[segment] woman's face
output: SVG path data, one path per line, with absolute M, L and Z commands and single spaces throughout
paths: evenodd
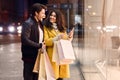
M 50 21 L 51 23 L 55 23 L 56 21 L 56 13 L 54 12 L 52 12 L 50 16 Z

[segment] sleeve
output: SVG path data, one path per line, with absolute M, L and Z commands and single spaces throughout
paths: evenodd
M 45 26 L 44 29 L 44 39 L 46 46 L 53 46 L 53 38 L 55 37 L 51 37 L 51 36 L 48 31 L 49 31 Z
M 40 48 L 42 47 L 42 43 L 37 43 L 31 40 L 30 39 L 31 30 L 31 26 L 27 23 L 23 23 L 22 28 L 21 42 L 25 45 L 33 47 Z

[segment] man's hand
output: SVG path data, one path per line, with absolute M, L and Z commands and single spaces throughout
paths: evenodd
M 46 49 L 46 47 L 45 42 L 42 42 L 42 49 Z

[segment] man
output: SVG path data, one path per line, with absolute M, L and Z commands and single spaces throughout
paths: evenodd
M 36 3 L 34 4 L 33 5 L 31 9 L 31 16 L 23 23 L 22 27 L 21 42 L 22 43 L 21 46 L 22 55 L 23 65 L 23 76 L 24 80 L 36 80 L 38 79 L 38 75 L 37 73 L 33 73 L 33 69 L 37 55 L 39 47 L 40 48 L 46 47 L 45 46 L 43 40 L 43 27 L 42 22 L 43 18 L 47 17 L 45 16 L 46 6 L 43 5 L 38 3 Z

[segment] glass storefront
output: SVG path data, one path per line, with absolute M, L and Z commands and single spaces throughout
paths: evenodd
M 120 50 L 119 46 L 120 46 L 119 32 L 120 30 L 119 25 L 120 17 L 119 10 L 118 10 L 120 6 L 119 5 L 117 1 L 111 0 L 84 0 L 84 47 L 83 49 L 79 47 L 78 48 L 79 60 L 81 64 L 82 73 L 83 73 L 85 80 L 119 80 L 120 72 L 120 67 L 119 63 L 120 55 Z
M 82 77 L 81 75 L 81 80 L 118 80 L 120 75 L 119 57 L 120 57 L 119 47 L 120 43 L 119 34 L 120 28 L 117 26 L 119 26 L 119 22 L 117 21 L 120 19 L 113 15 L 119 15 L 115 7 L 119 7 L 118 6 L 117 3 L 112 0 L 108 1 L 109 0 L 103 1 L 105 0 L 77 0 L 76 2 L 72 3 L 72 7 L 71 7 L 68 9 L 61 9 L 66 16 L 67 21 L 69 24 L 67 25 L 71 28 L 72 27 L 76 28 L 75 29 L 74 37 L 73 41 L 73 45 L 74 47 L 77 60 L 80 62 L 80 70 Z M 110 10 L 114 10 L 115 12 L 116 13 L 111 13 Z M 115 19 L 116 18 L 116 21 L 114 21 Z M 116 4 L 117 6 L 115 6 Z
M 68 33 L 74 26 L 74 34 L 73 45 L 75 52 L 76 60 L 78 68 L 79 74 L 75 73 L 75 71 L 71 74 L 77 77 L 75 79 L 70 79 L 71 80 L 118 80 L 120 75 L 120 59 L 119 61 L 120 55 L 120 47 L 119 49 L 120 43 L 119 35 L 120 27 L 119 29 L 120 18 L 120 14 L 119 10 L 120 4 L 119 6 L 118 1 L 110 0 L 67 0 L 67 3 L 65 2 L 58 4 L 60 5 L 55 4 L 54 6 L 52 5 L 54 8 L 58 8 L 64 13 L 68 28 Z M 81 77 L 78 78 L 78 75 L 79 76 Z M 70 80 L 68 79 L 66 79 L 66 80 Z

